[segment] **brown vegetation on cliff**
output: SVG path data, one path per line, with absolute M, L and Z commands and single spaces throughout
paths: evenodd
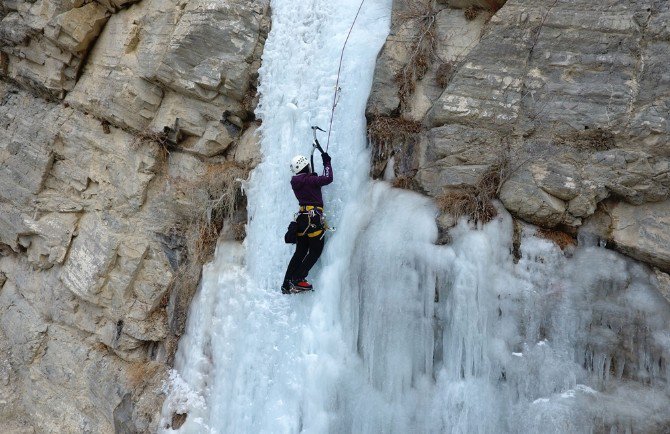
M 454 189 L 450 189 L 439 195 L 435 199 L 441 212 L 447 213 L 457 220 L 464 217 L 469 221 L 476 223 L 487 223 L 496 216 L 497 212 L 492 201 L 497 198 L 502 184 L 509 174 L 509 159 L 503 158 L 497 163 L 490 166 L 479 178 L 475 185 Z

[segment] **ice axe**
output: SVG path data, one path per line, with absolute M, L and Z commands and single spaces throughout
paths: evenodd
M 311 128 L 313 132 L 313 138 L 314 142 L 313 143 L 313 147 L 317 149 L 322 153 L 324 153 L 324 152 L 319 143 L 317 137 L 317 130 L 324 132 L 326 132 L 326 131 L 317 126 L 312 126 Z
M 326 131 L 317 126 L 312 126 L 311 128 L 313 132 L 313 148 L 311 153 L 310 160 L 312 171 L 315 171 L 314 167 L 314 157 L 313 159 L 314 152 L 317 148 L 323 155 L 324 152 L 319 143 L 317 137 L 317 130 L 324 132 Z

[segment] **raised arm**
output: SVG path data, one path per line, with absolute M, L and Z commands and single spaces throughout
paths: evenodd
M 333 179 L 333 172 L 331 164 L 331 158 L 327 153 L 323 153 L 322 156 L 323 161 L 324 169 L 323 175 L 313 176 L 309 176 L 304 179 L 304 182 L 307 184 L 323 186 L 332 183 Z

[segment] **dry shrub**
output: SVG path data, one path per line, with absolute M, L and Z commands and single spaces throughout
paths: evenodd
M 179 265 L 177 269 L 173 272 L 172 279 L 169 284 L 167 290 L 171 304 L 173 304 L 172 328 L 175 330 L 184 330 L 186 323 L 186 314 L 191 300 L 197 289 L 201 276 L 203 263 L 199 263 L 194 260 L 189 259 Z
M 540 228 L 535 231 L 537 236 L 551 241 L 558 245 L 563 251 L 567 247 L 576 245 L 575 239 L 570 235 L 564 232 L 544 228 Z
M 371 173 L 373 177 L 380 176 L 388 162 L 388 159 L 394 155 L 399 154 L 405 155 L 410 148 L 418 141 L 418 137 L 422 130 L 422 125 L 418 122 L 409 120 L 399 117 L 375 116 L 369 119 L 367 131 L 372 150 L 372 169 Z
M 140 362 L 136 363 L 131 363 L 126 370 L 126 374 L 130 384 L 133 388 L 147 381 L 147 379 L 155 375 L 160 366 L 158 363 L 151 363 Z
M 257 89 L 255 86 L 251 86 L 245 94 L 242 101 L 242 105 L 251 118 L 255 118 L 254 111 L 256 107 L 257 101 Z
M 108 346 L 101 342 L 94 342 L 92 345 L 93 350 L 101 352 L 107 354 L 105 353 L 109 353 L 110 349 Z
M 505 158 L 499 162 L 490 166 L 488 170 L 480 177 L 476 185 L 458 189 L 449 190 L 436 197 L 437 206 L 442 212 L 447 213 L 457 219 L 465 217 L 470 221 L 477 223 L 486 223 L 492 220 L 497 214 L 496 210 L 492 203 L 493 200 L 498 197 L 499 191 L 502 184 L 506 178 L 509 167 L 508 160 Z
M 248 177 L 250 168 L 231 162 L 207 166 L 205 175 L 194 181 L 179 181 L 175 183 L 175 193 L 179 203 L 179 213 L 184 223 L 182 231 L 186 236 L 188 250 L 192 259 L 201 264 L 210 259 L 216 245 L 224 220 L 231 217 L 237 209 L 243 206 L 243 195 L 240 183 Z M 199 209 L 197 213 L 192 212 Z
M 237 223 L 232 225 L 232 232 L 233 238 L 237 241 L 243 241 L 246 237 L 246 223 Z
M 470 6 L 464 10 L 464 14 L 465 18 L 469 21 L 474 21 L 472 20 L 476 19 L 479 14 L 479 8 L 478 8 L 473 5 Z
M 397 19 L 403 22 L 402 27 L 409 29 L 415 35 L 408 41 L 409 47 L 408 46 L 409 55 L 406 64 L 395 74 L 395 80 L 399 87 L 398 94 L 402 106 L 406 104 L 410 95 L 414 91 L 416 81 L 420 80 L 426 73 L 434 55 L 436 41 L 435 34 L 436 17 L 437 11 L 432 8 L 432 5 L 427 5 L 412 3 L 403 11 L 398 14 Z
M 146 130 L 135 133 L 131 146 L 136 149 L 146 144 L 155 143 L 162 147 L 168 147 L 168 141 L 167 134 L 160 132 L 153 131 L 149 130 Z
M 4 52 L 0 51 L 0 75 L 7 75 L 9 63 L 9 56 Z
M 224 218 L 231 217 L 243 196 L 241 184 L 249 175 L 250 167 L 232 162 L 226 162 L 221 164 L 213 165 L 208 166 L 206 174 L 200 182 L 206 184 L 208 193 L 210 197 L 210 206 L 207 211 L 211 218 L 212 211 Z
M 436 82 L 440 88 L 446 88 L 452 75 L 453 68 L 453 64 L 449 62 L 445 62 L 440 64 L 436 72 Z
M 178 430 L 185 422 L 187 418 L 188 414 L 186 413 L 180 413 L 174 412 L 171 419 L 171 423 L 170 427 L 174 430 Z
M 509 164 L 507 159 L 502 159 L 502 160 L 490 166 L 480 178 L 476 186 L 479 192 L 480 190 L 480 195 L 485 194 L 487 198 L 492 199 L 496 198 L 498 196 L 499 190 L 507 174 Z
M 411 188 L 413 182 L 413 178 L 408 176 L 401 176 L 394 178 L 392 181 L 392 186 L 396 188 L 408 189 L 412 189 Z
M 166 203 L 170 203 L 178 220 L 178 225 L 172 230 L 183 239 L 186 253 L 173 274 L 173 278 L 166 293 L 177 299 L 173 302 L 178 306 L 174 310 L 185 312 L 189 304 L 183 300 L 189 300 L 194 293 L 200 280 L 203 264 L 211 260 L 225 220 L 230 221 L 235 212 L 245 208 L 245 201 L 241 186 L 243 180 L 247 179 L 250 168 L 231 162 L 209 165 L 204 175 L 194 180 L 174 179 Z M 240 228 L 234 228 L 235 236 L 244 236 L 244 225 Z M 186 321 L 180 317 L 179 321 Z
M 423 129 L 420 122 L 410 120 L 400 117 L 374 116 L 369 120 L 367 129 L 368 137 L 371 142 L 375 147 L 376 154 L 383 154 L 388 156 L 390 148 L 396 143 L 401 141 L 405 142 L 416 139 L 418 135 Z
M 588 130 L 581 134 L 577 142 L 578 148 L 585 150 L 589 150 L 602 151 L 611 149 L 615 147 L 615 139 L 613 133 L 597 128 L 598 129 Z
M 558 144 L 571 146 L 582 151 L 603 151 L 612 149 L 616 147 L 615 135 L 609 131 L 604 130 L 600 128 L 594 129 L 587 129 L 583 131 L 577 131 L 564 137 L 557 138 L 557 142 Z
M 148 130 L 135 133 L 133 140 L 130 145 L 132 149 L 137 149 L 148 146 L 157 146 L 156 158 L 162 163 L 167 162 L 169 154 L 169 143 L 167 134 L 164 132 L 157 132 Z
M 409 190 L 418 191 L 422 190 L 419 184 L 413 176 L 407 175 L 402 175 L 393 179 L 392 183 L 391 183 L 393 187 L 398 188 Z
M 201 264 L 207 262 L 212 256 L 218 239 L 220 228 L 214 223 L 207 222 L 203 223 L 199 222 L 195 229 L 194 242 L 195 260 Z
M 462 217 L 466 217 L 469 221 L 487 223 L 496 215 L 496 211 L 490 200 L 486 200 L 485 196 L 479 194 L 475 187 L 467 187 L 469 188 L 458 190 L 445 192 L 436 198 L 439 209 L 443 212 L 450 213 L 456 220 Z

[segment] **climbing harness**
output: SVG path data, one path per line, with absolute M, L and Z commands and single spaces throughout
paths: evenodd
M 333 120 L 334 114 L 335 109 L 338 102 L 338 95 L 340 92 L 339 82 L 341 71 L 343 59 L 344 52 L 348 41 L 354 26 L 361 10 L 365 0 L 362 0 L 357 11 L 344 43 L 341 52 L 334 94 L 329 125 L 328 136 L 327 141 L 326 152 L 328 152 Z
M 326 232 L 329 228 L 323 211 L 323 207 L 308 205 L 299 207 L 299 212 L 295 214 L 294 218 L 296 222 L 300 215 L 307 215 L 307 224 L 304 231 L 298 233 L 297 236 L 303 236 L 307 235 L 310 239 L 318 236 L 322 239 Z
M 330 227 L 326 221 L 325 214 L 322 207 L 309 205 L 299 207 L 299 212 L 294 214 L 294 219 L 290 223 L 284 237 L 287 244 L 295 244 L 297 241 L 297 237 L 306 235 L 310 238 L 319 237 L 322 239 L 325 235 L 326 231 L 333 231 L 336 229 Z M 298 221 L 301 216 L 305 216 L 306 222 L 302 218 L 300 224 Z

